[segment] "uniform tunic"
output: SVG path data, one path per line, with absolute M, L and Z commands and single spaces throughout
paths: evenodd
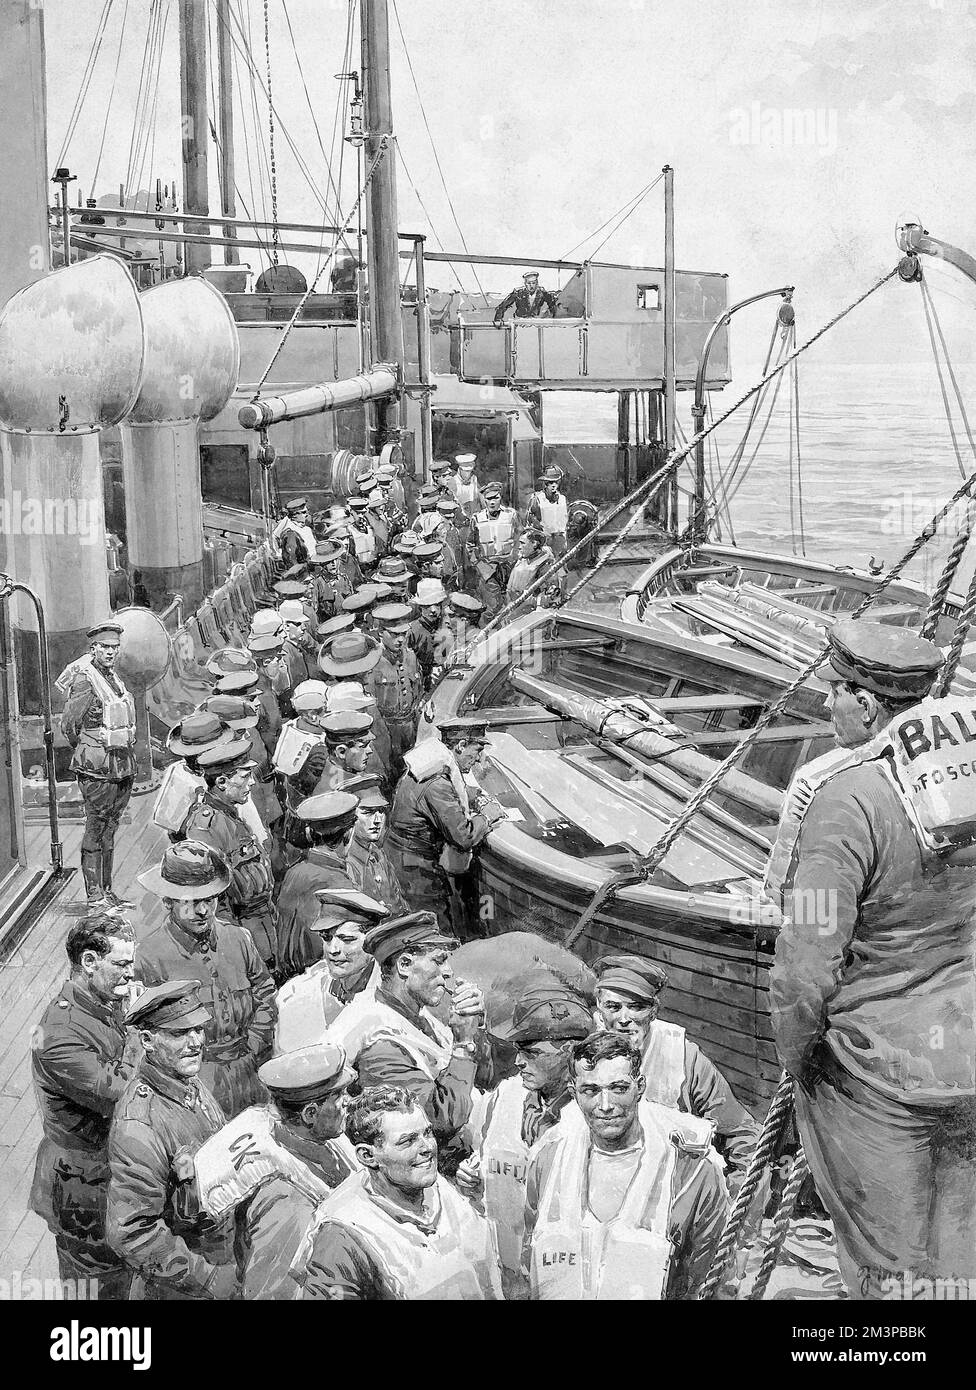
M 136 953 L 136 975 L 148 987 L 181 978 L 200 981 L 200 1000 L 211 1008 L 212 1018 L 206 1026 L 204 1060 L 200 1075 L 229 1120 L 248 1106 L 266 1099 L 267 1093 L 257 1077 L 257 1069 L 271 1054 L 275 1020 L 274 984 L 247 931 L 231 921 L 216 919 L 206 938 L 192 935 L 167 918 L 140 940 Z
M 442 643 L 441 639 L 445 632 L 439 615 L 435 617 L 432 623 L 422 615 L 411 623 L 410 632 L 408 639 L 410 646 L 416 657 L 425 691 L 429 691 L 432 684 L 436 667 L 443 665 Z
M 233 1261 L 234 1216 L 215 1222 L 196 1214 L 185 1184 L 179 1182 L 173 1166 L 177 1153 L 187 1149 L 191 1155 L 222 1126 L 225 1118 L 213 1095 L 195 1079 L 174 1078 L 160 1070 L 150 1058 L 144 1057 L 116 1106 L 109 1139 L 110 1181 L 108 1197 L 107 1231 L 110 1244 L 142 1282 L 145 1298 L 162 1300 L 212 1297 L 211 1288 L 221 1266 Z
M 305 857 L 288 869 L 283 880 L 278 902 L 279 928 L 278 950 L 282 976 L 286 978 L 300 973 L 323 955 L 321 938 L 308 929 L 320 914 L 316 891 L 327 889 L 349 889 L 355 886 L 347 871 L 344 850 L 321 845 L 310 849 Z
M 105 1220 L 109 1174 L 108 1137 L 113 1112 L 134 1067 L 126 1052 L 126 1036 L 121 1010 L 99 1001 L 79 977 L 67 980 L 35 1028 L 32 1043 L 32 1073 L 44 1134 L 38 1152 L 29 1204 L 32 1211 L 43 1217 L 55 1237 L 62 1279 L 97 1279 L 101 1299 L 126 1298 L 132 1276 L 106 1241 Z
M 111 860 L 115 835 L 130 796 L 135 774 L 134 727 L 130 747 L 107 747 L 103 736 L 103 703 L 83 665 L 73 678 L 61 719 L 61 728 L 73 751 L 69 766 L 77 779 L 86 810 L 86 828 L 81 848 L 84 853 L 108 855 L 110 861 L 102 866 L 102 882 L 111 878 Z M 121 699 L 131 699 L 121 679 L 113 672 L 92 663 L 105 685 Z
M 277 912 L 271 900 L 273 877 L 268 853 L 241 817 L 237 805 L 228 801 L 215 789 L 209 789 L 187 819 L 184 837 L 207 844 L 225 856 L 233 878 L 222 900 L 236 921 L 250 932 L 262 960 L 270 967 L 274 961 L 277 944 Z
M 514 307 L 515 318 L 526 318 L 541 317 L 543 306 L 548 310 L 549 317 L 555 318 L 557 309 L 555 295 L 540 286 L 532 295 L 523 285 L 511 291 L 496 307 L 494 313 L 495 324 L 502 322 L 504 314 L 508 309 Z
M 408 771 L 401 778 L 397 786 L 390 815 L 390 826 L 386 850 L 400 881 L 410 885 L 410 899 L 414 910 L 431 910 L 437 914 L 442 927 L 453 930 L 457 928 L 456 909 L 452 907 L 451 882 L 441 863 L 441 856 L 446 846 L 462 852 L 474 851 L 490 831 L 487 819 L 479 813 L 470 814 L 463 805 L 452 782 L 449 770 L 445 769 L 421 781 Z
M 412 650 L 408 646 L 396 662 L 385 650 L 380 660 L 367 677 L 365 688 L 377 700 L 377 713 L 387 728 L 391 742 L 391 772 L 395 778 L 402 770 L 403 754 L 413 746 L 416 736 L 420 705 L 424 692 L 423 681 L 417 659 Z
M 410 909 L 395 870 L 381 844 L 374 841 L 366 840 L 358 826 L 353 830 L 346 852 L 346 871 L 355 886 L 362 892 L 387 906 L 392 916 L 407 914 Z

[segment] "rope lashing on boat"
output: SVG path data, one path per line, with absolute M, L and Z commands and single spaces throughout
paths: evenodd
M 712 1297 L 719 1286 L 738 1244 L 748 1212 L 758 1190 L 761 1179 L 784 1132 L 793 1112 L 793 1080 L 784 1071 L 769 1107 L 759 1138 L 712 1259 L 711 1265 L 699 1293 L 699 1300 L 706 1300 Z
M 478 631 L 475 641 L 479 641 L 506 621 L 512 613 L 523 606 L 527 598 L 543 589 L 565 566 L 567 561 L 592 542 L 597 533 L 638 501 L 649 502 L 672 476 L 683 461 L 691 455 L 699 442 L 707 437 L 797 358 L 883 286 L 899 274 L 899 267 L 895 266 L 825 323 L 788 356 L 776 365 L 708 425 L 691 437 L 686 446 L 670 456 L 658 470 L 613 506 L 598 522 L 594 530 L 584 536 L 550 565 L 511 602 L 505 605 L 487 625 Z M 471 642 L 456 651 L 452 665 L 464 664 Z M 590 579 L 602 568 L 606 560 L 599 558 L 589 572 Z
M 953 636 L 940 677 L 937 693 L 938 697 L 943 698 L 948 694 L 960 660 L 965 640 L 976 614 L 976 571 L 974 571 L 954 632 Z
M 951 584 L 967 546 L 972 533 L 973 523 L 973 506 L 972 501 L 967 511 L 966 522 L 953 544 L 938 582 L 932 594 L 919 635 L 927 640 L 933 640 Z
M 259 381 L 251 398 L 252 404 L 260 398 L 261 392 L 289 336 L 316 288 L 321 276 L 334 257 L 338 244 L 337 238 L 329 255 L 322 263 L 313 279 L 299 301 Z M 353 217 L 357 215 L 361 202 L 380 163 L 393 143 L 394 137 L 385 133 L 380 139 L 376 153 L 364 178 L 355 202 L 340 227 L 340 236 Z
M 810 1172 L 801 1146 L 794 1159 L 789 1178 L 784 1188 L 753 1285 L 747 1297 L 747 1301 L 760 1301 L 763 1297 L 776 1264 L 789 1228 L 791 1218 L 802 1184 Z

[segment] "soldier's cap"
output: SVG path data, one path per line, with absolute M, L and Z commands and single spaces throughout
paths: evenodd
M 308 509 L 309 504 L 307 498 L 303 496 L 288 500 L 285 504 L 285 510 L 289 515 L 293 515 L 302 510 Z
M 377 576 L 388 584 L 406 582 L 412 577 L 411 572 L 401 558 L 388 557 L 380 561 L 376 571 Z
M 376 699 L 370 694 L 366 693 L 360 684 L 350 681 L 339 681 L 329 687 L 327 707 L 331 714 L 350 710 L 360 712 L 376 708 Z
M 463 591 L 451 592 L 448 599 L 450 606 L 459 612 L 467 614 L 480 614 L 484 609 L 485 605 L 480 599 Z
M 351 889 L 319 889 L 314 894 L 320 906 L 314 921 L 310 925 L 312 930 L 323 934 L 332 931 L 342 923 L 352 923 L 364 930 L 368 929 L 389 916 L 389 911 L 385 904 L 358 890 Z
M 218 775 L 231 775 L 247 765 L 254 767 L 252 743 L 250 737 L 245 731 L 234 731 L 232 739 L 215 745 L 210 749 L 198 755 L 196 762 L 200 771 Z
M 229 742 L 232 731 L 215 711 L 205 710 L 201 707 L 199 711 L 185 717 L 171 729 L 166 739 L 166 748 L 182 757 L 194 757 L 221 742 Z
M 351 630 L 355 625 L 356 620 L 353 612 L 343 612 L 317 625 L 315 635 L 320 642 L 324 642 L 337 634 Z
M 477 461 L 477 455 L 473 453 L 463 453 L 455 456 L 455 462 L 459 468 L 474 469 Z
M 502 489 L 498 483 L 493 481 L 487 481 L 481 488 L 481 492 L 483 499 L 492 496 L 496 496 L 501 497 L 502 493 Z
M 395 594 L 394 589 L 388 584 L 380 582 L 374 582 L 363 587 L 372 589 L 374 593 L 374 602 L 381 602 Z
M 391 464 L 381 464 L 375 471 L 377 480 L 383 482 L 394 482 L 397 476 L 397 469 Z
M 249 651 L 256 656 L 265 655 L 283 647 L 285 639 L 283 633 L 270 633 L 262 635 L 252 635 L 249 639 Z
M 667 986 L 669 978 L 666 971 L 653 961 L 635 955 L 619 954 L 604 957 L 597 965 L 597 988 L 606 988 L 623 993 L 643 1003 L 654 1003 L 661 991 Z
M 294 813 L 299 820 L 308 823 L 313 823 L 328 832 L 337 833 L 351 828 L 355 823 L 355 813 L 358 802 L 356 795 L 343 791 L 320 793 L 306 799 L 299 804 Z
M 90 642 L 98 642 L 108 645 L 119 645 L 123 629 L 121 625 L 110 620 L 94 624 L 87 631 L 87 637 Z
M 350 510 L 358 512 L 365 511 L 369 506 L 369 502 L 367 497 L 361 495 L 349 497 L 347 504 Z
M 346 710 L 331 713 L 321 721 L 321 727 L 326 736 L 327 742 L 335 744 L 346 743 L 352 740 L 360 741 L 366 738 L 372 729 L 373 723 L 372 716 L 364 711 Z
M 408 632 L 413 615 L 411 605 L 404 603 L 391 602 L 379 605 L 373 609 L 373 619 L 386 631 L 404 633 Z
M 348 1087 L 356 1077 L 356 1071 L 348 1065 L 345 1050 L 339 1043 L 321 1042 L 270 1059 L 258 1069 L 258 1077 L 271 1093 L 294 1106 L 314 1103 Z
M 453 951 L 460 944 L 457 938 L 444 932 L 435 913 L 428 911 L 419 911 L 385 921 L 368 931 L 365 936 L 364 947 L 381 966 L 404 951 L 422 948 L 441 948 Z
M 523 280 L 534 278 L 538 279 L 541 273 L 537 270 L 530 270 L 523 273 Z
M 344 553 L 343 547 L 330 540 L 326 540 L 318 543 L 314 554 L 311 558 L 311 563 L 318 565 L 325 565 L 339 559 Z
M 449 460 L 437 459 L 432 462 L 430 471 L 432 476 L 452 470 L 452 464 Z
M 486 722 L 470 716 L 459 716 L 441 720 L 438 724 L 438 730 L 441 735 L 463 736 L 468 742 L 474 742 L 484 745 L 488 743 L 488 735 Z
M 251 639 L 280 633 L 283 626 L 283 621 L 277 609 L 259 609 L 252 615 L 249 635 Z
M 300 598 L 306 594 L 306 583 L 296 579 L 283 579 L 276 582 L 273 586 L 274 593 L 281 599 L 289 599 Z
M 457 510 L 457 501 L 451 496 L 443 496 L 438 499 L 437 506 L 437 510 L 444 515 L 453 515 Z
M 447 592 L 442 582 L 438 577 L 421 579 L 418 583 L 414 601 L 418 606 L 436 606 L 447 600 Z
M 350 779 L 344 785 L 344 789 L 357 796 L 359 800 L 359 810 L 389 809 L 390 802 L 382 790 L 380 776 L 366 773 Z
M 402 534 L 394 543 L 394 549 L 398 554 L 405 555 L 412 555 L 421 539 L 415 531 L 410 530 Z
M 357 472 L 355 480 L 358 487 L 362 488 L 371 487 L 375 484 L 376 474 L 372 466 Z
M 385 495 L 381 489 L 374 486 L 372 490 L 367 495 L 367 500 L 371 508 L 379 507 L 385 504 L 386 500 Z
M 360 613 L 372 607 L 376 600 L 376 592 L 373 587 L 364 585 L 354 591 L 342 600 L 341 605 L 343 612 L 353 614 Z
M 564 476 L 563 471 L 556 466 L 549 464 L 541 475 L 541 482 L 560 482 Z
M 542 986 L 529 990 L 515 1003 L 511 1024 L 502 1024 L 493 1030 L 497 1036 L 518 1044 L 547 1040 L 554 1041 L 586 1038 L 594 1029 L 593 1017 L 582 1000 L 563 986 L 555 983 L 550 987 Z
M 255 663 L 250 653 L 243 649 L 227 647 L 216 652 L 207 660 L 206 669 L 211 675 L 222 675 L 237 671 L 256 669 Z
M 347 633 L 342 633 L 332 638 L 321 650 L 318 660 L 320 668 L 325 674 L 335 678 L 343 678 L 367 673 L 377 665 L 382 655 L 382 646 L 378 639 L 359 631 Z
M 426 484 L 419 490 L 418 499 L 419 504 L 422 509 L 432 509 L 436 504 L 441 495 L 440 488 L 432 484 Z
M 913 698 L 921 699 L 928 694 L 944 659 L 941 651 L 935 644 L 920 637 L 908 629 L 858 619 L 837 621 L 828 633 L 829 661 L 821 669 L 821 677 L 826 680 L 840 680 L 864 688 L 881 697 L 902 700 Z
M 160 1029 L 172 1032 L 183 1032 L 205 1026 L 211 1019 L 210 1009 L 199 998 L 200 982 L 187 980 L 171 980 L 161 984 L 146 988 L 125 1010 L 124 1019 L 126 1025 L 154 1031 Z
M 444 551 L 443 543 L 439 542 L 432 542 L 428 541 L 417 545 L 414 549 L 413 554 L 415 559 L 421 563 L 432 561 L 440 557 Z
M 306 712 L 325 709 L 327 703 L 328 693 L 328 688 L 324 682 L 312 679 L 299 682 L 292 692 L 291 699 L 292 707 L 298 712 Z
M 201 713 L 216 716 L 232 731 L 248 729 L 256 727 L 259 721 L 259 716 L 245 699 L 231 694 L 215 694 L 198 707 Z
M 286 599 L 279 605 L 279 612 L 284 622 L 297 623 L 304 623 L 308 615 L 304 605 L 299 599 Z
M 138 876 L 138 882 L 156 896 L 167 899 L 196 900 L 218 896 L 227 890 L 231 882 L 231 872 L 225 859 L 219 853 L 203 843 L 189 839 L 167 848 L 160 863 Z
M 227 673 L 219 677 L 215 685 L 215 694 L 223 696 L 232 695 L 242 698 L 248 694 L 257 691 L 260 685 L 260 680 L 256 667 Z

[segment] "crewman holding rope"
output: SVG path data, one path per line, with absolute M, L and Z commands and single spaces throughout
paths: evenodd
M 771 980 L 772 1025 L 781 1062 L 793 1079 L 798 1127 L 813 1180 L 833 1222 L 841 1271 L 852 1297 L 863 1299 L 964 1296 L 938 1292 L 933 1281 L 954 1279 L 971 1289 L 976 1271 L 976 1182 L 974 898 L 976 878 L 971 851 L 934 850 L 918 811 L 928 777 L 950 785 L 972 771 L 973 724 L 926 698 L 943 658 L 939 648 L 907 631 L 868 621 L 838 622 L 830 632 L 830 708 L 840 747 L 800 771 L 791 785 L 767 875 L 767 890 L 781 902 L 785 921 L 778 938 Z M 945 770 L 919 772 L 931 752 L 945 763 Z

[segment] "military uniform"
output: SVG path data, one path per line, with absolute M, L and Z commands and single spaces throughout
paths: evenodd
M 368 895 L 385 904 L 394 916 L 408 912 L 408 905 L 394 867 L 380 844 L 364 839 L 358 825 L 353 831 L 346 852 L 346 871 L 355 886 Z
M 185 837 L 209 845 L 225 858 L 231 870 L 232 880 L 225 897 L 226 905 L 236 921 L 250 932 L 261 958 L 269 968 L 275 968 L 277 937 L 277 912 L 272 901 L 273 879 L 269 855 L 250 828 L 241 818 L 238 806 L 226 800 L 214 787 L 207 790 L 187 819 Z
M 416 657 L 425 689 L 429 691 L 433 683 L 435 672 L 443 663 L 442 652 L 446 635 L 443 623 L 439 614 L 435 614 L 432 620 L 421 614 L 410 626 L 409 644 Z
M 278 949 L 282 978 L 288 978 L 301 972 L 323 955 L 321 941 L 309 928 L 318 915 L 319 906 L 315 896 L 316 890 L 355 887 L 346 871 L 344 838 L 355 822 L 356 797 L 339 790 L 312 796 L 295 808 L 295 824 L 309 848 L 306 855 L 287 869 L 278 899 L 279 925 Z
M 38 1151 L 29 1207 L 44 1219 L 54 1235 L 61 1279 L 78 1282 L 80 1298 L 87 1281 L 97 1281 L 99 1299 L 126 1299 L 132 1274 L 107 1242 L 105 1226 L 109 1174 L 108 1139 L 112 1115 L 131 1075 L 133 1063 L 126 1054 L 126 1036 L 121 1007 L 114 1008 L 97 999 L 80 979 L 67 980 L 36 1026 L 32 1042 L 32 1073 L 44 1134 Z
M 391 743 L 391 776 L 398 776 L 403 766 L 403 754 L 412 747 L 416 737 L 420 705 L 424 692 L 423 682 L 416 657 L 408 646 L 396 661 L 385 648 L 380 660 L 366 679 L 365 686 L 377 701 L 377 713 L 387 728 Z
M 514 307 L 514 317 L 519 318 L 532 318 L 542 316 L 542 309 L 546 308 L 551 319 L 556 317 L 557 308 L 555 296 L 549 291 L 538 285 L 533 293 L 524 285 L 512 290 L 496 307 L 494 313 L 494 324 L 500 325 L 507 310 Z
M 477 513 L 470 531 L 469 551 L 472 561 L 472 567 L 478 578 L 478 595 L 485 604 L 487 618 L 492 618 L 505 605 L 508 580 L 517 556 L 521 525 L 517 512 L 512 507 L 502 506 L 493 517 L 487 508 Z M 500 496 L 500 491 L 495 485 L 485 491 Z
M 516 604 L 525 592 L 555 560 L 553 552 L 546 546 L 532 559 L 521 557 L 511 570 L 505 596 L 506 604 Z M 561 592 L 565 583 L 564 575 L 561 571 L 554 574 L 546 585 L 536 590 L 523 601 L 521 609 L 515 608 L 515 614 L 526 609 L 548 606 Z
M 212 1092 L 228 1119 L 266 1098 L 256 1071 L 271 1052 L 275 1021 L 274 984 L 248 933 L 232 921 L 216 919 L 207 937 L 200 939 L 168 918 L 140 940 L 136 953 L 136 976 L 146 985 L 157 985 L 173 979 L 198 980 L 200 997 L 212 1013 L 206 1028 L 201 1082 Z

